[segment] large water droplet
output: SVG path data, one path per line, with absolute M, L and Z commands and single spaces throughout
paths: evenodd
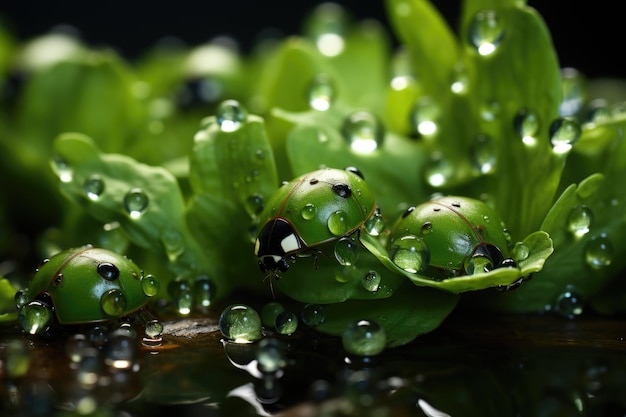
M 86 194 L 89 199 L 94 201 L 98 199 L 103 192 L 104 192 L 105 186 L 104 180 L 98 175 L 91 175 L 86 179 L 84 183 L 83 188 Z
M 470 43 L 477 51 L 481 56 L 488 56 L 494 53 L 503 40 L 505 32 L 503 23 L 495 11 L 489 10 L 484 10 L 477 13 L 473 18 L 469 26 L 469 39 Z
M 512 252 L 513 259 L 518 263 L 527 259 L 530 253 L 529 247 L 524 243 L 522 242 L 517 242 L 514 246 Z
M 470 150 L 470 155 L 472 164 L 477 171 L 482 174 L 488 174 L 494 171 L 496 160 L 496 148 L 493 139 L 487 135 L 481 134 L 476 136 Z
M 23 329 L 30 334 L 40 334 L 44 332 L 50 323 L 52 317 L 52 313 L 48 306 L 39 301 L 35 300 L 23 305 L 18 314 L 18 319 Z
M 573 318 L 577 316 L 580 316 L 583 312 L 584 303 L 582 297 L 574 291 L 568 290 L 559 295 L 555 301 L 553 306 L 553 310 L 558 314 L 565 317 L 569 318 Z
M 550 127 L 550 140 L 553 147 L 553 151 L 558 154 L 567 153 L 578 140 L 581 134 L 581 127 L 579 122 L 572 117 L 562 117 L 555 120 Z
M 585 76 L 574 68 L 564 68 L 561 70 L 562 80 L 562 85 L 563 97 L 559 107 L 559 112 L 560 116 L 576 116 L 580 115 L 582 111 L 587 98 L 587 88 Z
M 429 265 L 430 259 L 430 253 L 426 244 L 423 239 L 423 238 L 412 235 L 406 235 L 393 241 L 390 252 L 391 257 L 393 261 L 397 266 L 406 271 L 412 273 L 417 273 L 423 270 Z
M 111 317 L 119 317 L 123 315 L 126 310 L 127 304 L 127 298 L 120 290 L 116 289 L 111 289 L 102 295 L 101 300 L 101 307 L 103 312 L 107 315 Z
M 247 118 L 247 112 L 239 102 L 235 100 L 225 100 L 218 107 L 216 113 L 217 122 L 222 130 L 226 132 L 232 132 L 238 130 L 245 122 Z
M 330 232 L 335 236 L 342 236 L 346 234 L 349 230 L 348 218 L 346 213 L 342 210 L 338 210 L 330 215 L 327 221 L 327 225 Z
M 312 327 L 319 325 L 323 323 L 325 319 L 325 311 L 323 306 L 316 304 L 308 304 L 303 307 L 301 315 L 302 320 L 305 325 Z
M 301 213 L 302 218 L 306 220 L 310 220 L 314 218 L 316 214 L 317 210 L 314 204 L 307 204 L 302 208 Z
M 609 239 L 603 234 L 589 240 L 585 249 L 585 258 L 587 265 L 594 269 L 600 269 L 608 266 L 612 263 L 613 255 L 613 247 Z
M 260 339 L 262 335 L 261 332 L 261 319 L 257 312 L 252 308 L 243 304 L 233 304 L 224 309 L 219 318 L 219 326 L 220 330 L 225 337 L 238 343 L 244 343 Z
M 335 90 L 330 78 L 325 74 L 320 74 L 314 78 L 309 87 L 309 104 L 312 109 L 320 111 L 325 111 L 329 109 L 334 98 Z
M 517 134 L 522 140 L 525 145 L 530 146 L 534 146 L 537 140 L 536 137 L 540 128 L 540 123 L 538 115 L 532 111 L 525 108 L 519 110 L 514 119 L 514 128 Z
M 340 55 L 343 51 L 345 47 L 345 40 L 343 36 L 347 29 L 347 16 L 343 7 L 338 4 L 328 2 L 322 4 L 315 9 L 305 28 L 306 35 L 312 39 L 321 54 L 328 57 L 334 57 Z
M 494 269 L 494 264 L 492 259 L 485 253 L 481 253 L 470 256 L 465 259 L 464 264 L 465 274 L 470 275 L 484 273 L 488 272 Z
M 146 193 L 142 189 L 138 188 L 134 188 L 129 190 L 124 197 L 124 206 L 126 210 L 131 218 L 136 219 L 140 217 L 144 213 L 148 207 L 149 203 L 149 199 Z
M 158 280 L 154 276 L 150 275 L 146 275 L 141 278 L 141 284 L 143 292 L 146 296 L 151 297 L 156 296 L 158 293 L 160 288 L 160 284 Z
M 275 321 L 274 326 L 277 332 L 284 335 L 290 335 L 294 333 L 297 329 L 298 325 L 298 319 L 296 314 L 290 311 L 283 311 L 276 317 Z
M 438 121 L 440 114 L 440 109 L 436 102 L 430 97 L 426 96 L 420 98 L 416 103 L 411 113 L 411 122 L 414 129 L 417 134 L 423 137 L 430 137 L 436 134 L 438 127 Z
M 342 343 L 345 350 L 348 354 L 360 356 L 373 356 L 379 354 L 385 349 L 386 343 L 386 334 L 384 330 L 379 324 L 374 321 L 368 320 L 359 320 L 350 324 L 345 330 L 342 335 Z
M 579 205 L 572 208 L 568 216 L 567 225 L 568 230 L 576 236 L 581 237 L 588 233 L 590 229 L 593 222 L 593 213 L 591 209 L 585 205 Z
M 383 232 L 385 224 L 384 219 L 379 210 L 377 209 L 370 218 L 366 221 L 364 226 L 367 233 L 373 236 L 379 236 Z
M 385 135 L 384 127 L 378 118 L 372 113 L 365 111 L 357 111 L 349 116 L 344 122 L 342 129 L 343 136 L 350 146 L 353 151 L 360 153 L 371 153 L 381 146 Z
M 336 243 L 334 249 L 334 254 L 336 259 L 340 265 L 345 266 L 355 265 L 358 259 L 359 253 L 358 246 L 356 242 L 353 238 L 346 238 L 339 239 Z
M 66 160 L 59 156 L 53 156 L 51 163 L 52 168 L 55 173 L 59 178 L 61 182 L 66 183 L 71 182 L 73 178 L 73 171 L 72 166 L 68 164 Z
M 378 271 L 374 270 L 370 270 L 362 277 L 362 284 L 365 289 L 370 292 L 376 292 L 379 290 L 382 277 Z

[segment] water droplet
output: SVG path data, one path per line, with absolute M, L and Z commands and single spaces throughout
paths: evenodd
M 603 233 L 602 235 L 592 238 L 587 244 L 585 251 L 585 258 L 587 265 L 594 269 L 600 269 L 608 266 L 612 263 L 613 255 L 613 248 L 609 239 Z
M 274 326 L 277 332 L 284 335 L 290 335 L 294 333 L 297 329 L 298 325 L 298 320 L 297 315 L 290 311 L 283 311 L 276 317 Z
M 466 70 L 463 68 L 457 68 L 455 71 L 453 80 L 450 87 L 452 92 L 455 94 L 461 95 L 467 92 L 469 85 L 469 77 Z
M 355 265 L 357 260 L 358 260 L 359 254 L 358 246 L 356 242 L 353 238 L 347 238 L 347 237 L 338 240 L 335 245 L 334 250 L 334 254 L 337 261 L 340 265 L 345 266 Z
M 111 338 L 104 347 L 104 361 L 106 365 L 112 368 L 120 370 L 126 370 L 132 368 L 136 361 L 138 352 L 137 351 L 138 348 L 134 338 L 119 334 Z
M 19 312 L 18 317 L 20 324 L 25 331 L 31 334 L 40 334 L 44 332 L 48 326 L 52 318 L 52 313 L 48 306 L 39 301 L 35 300 L 23 305 Z
M 335 270 L 335 280 L 340 283 L 345 283 L 353 281 L 356 277 L 360 275 L 359 269 L 353 266 L 344 266 Z
M 256 354 L 259 370 L 264 373 L 274 373 L 284 368 L 287 363 L 287 346 L 280 340 L 273 338 L 265 338 L 258 343 Z
M 578 140 L 581 134 L 581 127 L 579 122 L 575 119 L 571 117 L 563 117 L 555 120 L 550 127 L 550 140 L 553 147 L 553 151 L 558 154 L 567 153 Z
M 302 310 L 301 317 L 304 324 L 308 326 L 313 327 L 322 324 L 325 320 L 325 311 L 323 306 L 316 304 L 306 304 Z
M 127 305 L 127 301 L 126 297 L 120 290 L 116 289 L 111 289 L 102 295 L 101 300 L 101 307 L 103 312 L 107 315 L 111 317 L 119 317 L 123 315 L 126 310 Z
M 110 333 L 110 339 L 116 336 L 122 336 L 127 337 L 133 339 L 137 339 L 137 333 L 135 328 L 130 322 L 126 321 L 121 321 Z
M 536 143 L 536 135 L 538 134 L 540 127 L 540 123 L 538 115 L 532 111 L 523 108 L 519 110 L 514 119 L 514 129 L 525 145 L 530 146 L 534 146 Z
M 274 327 L 277 316 L 285 310 L 284 306 L 278 302 L 274 301 L 268 303 L 264 305 L 261 311 L 261 316 L 263 325 L 270 327 Z
M 591 101 L 588 106 L 588 110 L 586 122 L 593 124 L 600 124 L 608 122 L 612 119 L 612 116 L 609 104 L 607 100 L 602 98 L 598 98 Z
M 469 39 L 470 43 L 477 51 L 482 56 L 488 56 L 494 53 L 504 38 L 504 26 L 496 12 L 491 10 L 487 10 L 476 13 L 469 26 Z
M 371 113 L 366 111 L 358 111 L 348 116 L 342 127 L 342 132 L 345 139 L 348 143 L 353 151 L 366 154 L 373 152 L 382 145 L 385 133 L 383 125 L 377 117 Z
M 335 236 L 342 236 L 346 234 L 349 230 L 348 218 L 346 213 L 342 210 L 338 210 L 330 215 L 327 221 L 327 225 L 330 232 Z
M 484 121 L 491 122 L 497 119 L 500 112 L 500 105 L 498 101 L 494 99 L 495 100 L 489 100 L 483 103 L 480 107 L 480 113 L 481 117 Z
M 378 271 L 374 270 L 370 270 L 362 277 L 362 284 L 365 289 L 370 292 L 376 292 L 379 290 L 382 277 Z
M 580 316 L 583 312 L 584 303 L 582 297 L 574 291 L 565 291 L 557 297 L 555 301 L 553 306 L 553 310 L 558 314 L 565 317 L 569 318 L 573 318 L 577 316 Z
M 437 188 L 439 187 L 443 187 L 453 178 L 455 171 L 454 166 L 439 152 L 434 152 L 431 156 L 425 167 L 425 175 L 427 183 L 433 187 Z
M 158 280 L 154 276 L 150 275 L 146 275 L 141 278 L 141 284 L 143 292 L 146 296 L 151 297 L 156 296 L 158 293 L 160 288 L 160 284 Z
M 328 57 L 334 57 L 340 55 L 343 51 L 345 47 L 345 40 L 343 36 L 347 29 L 347 16 L 343 7 L 335 3 L 323 3 L 314 10 L 311 18 L 305 28 L 306 35 L 313 41 L 321 54 Z
M 379 324 L 374 321 L 368 320 L 359 320 L 350 324 L 345 330 L 342 335 L 342 343 L 345 350 L 348 354 L 363 356 L 373 356 L 379 354 L 385 349 L 386 343 L 386 334 L 384 330 Z
M 423 235 L 427 235 L 433 232 L 433 226 L 432 222 L 428 221 L 425 221 L 420 228 L 420 234 Z
M 69 336 L 65 343 L 65 352 L 71 362 L 78 363 L 85 357 L 89 350 L 93 349 L 90 344 L 87 338 L 84 334 L 76 334 Z
M 163 331 L 163 326 L 161 322 L 155 319 L 153 319 L 144 324 L 144 331 L 147 337 L 148 337 L 153 339 L 158 338 L 162 335 Z
M 259 194 L 254 194 L 247 197 L 244 203 L 244 207 L 249 216 L 254 219 L 262 212 L 265 207 L 265 201 L 263 196 Z
M 575 116 L 580 115 L 587 98 L 587 88 L 585 76 L 574 68 L 564 68 L 561 70 L 562 80 L 562 85 L 563 97 L 559 107 L 559 112 L 560 116 Z
M 496 148 L 493 140 L 489 135 L 480 134 L 475 137 L 470 149 L 470 155 L 473 167 L 481 174 L 488 174 L 494 171 L 496 160 Z
M 124 198 L 124 206 L 128 213 L 131 218 L 136 219 L 140 217 L 144 213 L 147 208 L 149 203 L 149 199 L 146 193 L 142 189 L 138 188 L 133 188 L 127 192 Z
M 260 339 L 261 337 L 261 319 L 257 312 L 252 308 L 243 304 L 233 304 L 224 309 L 219 318 L 219 327 L 221 332 L 225 337 L 238 343 L 244 343 Z
M 379 210 L 377 209 L 374 213 L 365 223 L 365 229 L 367 233 L 373 236 L 379 236 L 383 232 L 385 224 L 384 219 Z
M 470 275 L 484 273 L 488 272 L 494 269 L 493 259 L 484 253 L 476 254 L 465 259 L 464 264 L 465 274 Z
M 524 243 L 522 242 L 517 242 L 514 246 L 512 251 L 512 255 L 514 259 L 518 263 L 527 259 L 530 253 L 529 247 Z
M 567 226 L 568 230 L 576 236 L 581 237 L 588 233 L 593 222 L 593 213 L 591 209 L 585 205 L 579 205 L 573 207 L 570 212 L 568 216 Z
M 175 262 L 178 258 L 184 251 L 185 247 L 184 241 L 182 236 L 179 232 L 172 228 L 166 229 L 161 236 L 161 241 L 170 262 Z
M 414 129 L 421 137 L 430 137 L 436 134 L 438 127 L 438 121 L 440 114 L 440 109 L 436 102 L 430 97 L 426 96 L 420 98 L 416 103 L 411 113 L 411 122 Z
M 193 292 L 190 283 L 185 279 L 176 279 L 178 280 L 171 281 L 168 286 L 168 290 L 176 309 L 180 315 L 189 315 L 193 306 Z
M 325 111 L 329 109 L 334 98 L 334 87 L 329 77 L 323 73 L 314 78 L 309 88 L 309 104 L 312 109 L 320 111 Z
M 226 100 L 219 104 L 216 113 L 217 121 L 221 129 L 226 132 L 232 132 L 238 130 L 247 119 L 247 112 L 239 102 L 235 100 Z
M 18 290 L 16 293 L 14 298 L 16 306 L 18 310 L 23 306 L 30 301 L 29 295 L 27 290 Z
M 314 218 L 316 214 L 317 210 L 314 204 L 309 203 L 304 206 L 301 211 L 302 218 L 306 220 L 310 220 Z
M 417 273 L 423 270 L 429 265 L 430 259 L 430 253 L 423 239 L 412 235 L 406 235 L 394 240 L 391 247 L 390 254 L 393 261 L 397 266 L 405 271 L 412 273 Z
M 207 309 L 212 303 L 215 296 L 216 290 L 215 285 L 211 279 L 205 276 L 200 277 L 196 278 L 193 288 L 193 296 L 195 305 L 201 310 Z
M 88 330 L 86 335 L 88 339 L 92 345 L 98 348 L 103 346 L 108 340 L 108 330 L 106 326 L 102 325 L 95 325 Z
M 62 183 L 68 183 L 72 181 L 73 177 L 73 171 L 72 167 L 68 164 L 66 160 L 59 156 L 52 157 L 51 165 L 54 172 L 59 178 Z
M 84 190 L 86 194 L 89 199 L 94 201 L 98 199 L 103 192 L 104 192 L 105 186 L 104 180 L 98 175 L 92 175 L 86 179 L 83 186 Z

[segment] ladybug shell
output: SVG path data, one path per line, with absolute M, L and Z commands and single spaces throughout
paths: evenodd
M 441 197 L 407 210 L 395 224 L 392 230 L 390 242 L 393 246 L 393 241 L 407 235 L 412 235 L 423 238 L 430 255 L 429 267 L 447 270 L 455 270 L 464 274 L 464 261 L 472 255 L 478 246 L 482 244 L 491 244 L 504 253 L 508 252 L 509 244 L 503 223 L 499 215 L 487 205 L 481 201 L 463 197 Z
M 29 288 L 29 294 L 35 299 L 47 295 L 52 303 L 52 307 L 60 324 L 72 324 L 93 322 L 107 320 L 127 315 L 143 307 L 150 298 L 144 294 L 141 283 L 143 272 L 128 258 L 108 250 L 87 246 L 80 248 L 70 249 L 56 254 L 42 264 L 33 276 Z M 109 290 L 120 290 L 127 302 L 122 314 L 116 317 L 108 316 L 101 307 L 101 299 Z
M 314 246 L 346 236 L 354 232 L 370 218 L 376 209 L 375 199 L 364 180 L 352 171 L 326 168 L 305 174 L 285 184 L 273 194 L 260 216 L 262 224 L 257 240 L 255 253 L 259 257 L 276 255 L 282 257 L 289 254 L 301 252 Z M 340 220 L 333 225 L 333 220 Z

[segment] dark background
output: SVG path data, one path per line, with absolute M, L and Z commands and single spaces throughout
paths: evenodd
M 247 0 L 195 1 L 184 0 L 148 3 L 133 1 L 72 1 L 0 0 L 0 16 L 19 40 L 42 34 L 58 24 L 68 24 L 78 29 L 84 41 L 93 46 L 107 45 L 115 48 L 126 57 L 133 58 L 165 35 L 175 35 L 192 45 L 206 41 L 218 35 L 233 35 L 246 48 L 262 30 L 269 27 L 278 28 L 285 34 L 297 34 L 308 11 L 323 1 L 303 0 L 275 0 L 255 1 Z M 539 11 L 549 25 L 562 67 L 568 66 L 577 68 L 589 77 L 609 76 L 626 78 L 622 44 L 624 23 L 619 3 L 608 0 L 596 0 L 592 2 L 559 2 L 547 0 L 527 2 Z M 382 0 L 338 0 L 357 18 L 373 17 L 387 25 Z M 460 0 L 433 0 L 434 5 L 442 12 L 454 29 L 457 25 Z

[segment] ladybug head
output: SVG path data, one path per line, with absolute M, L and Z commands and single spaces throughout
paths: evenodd
M 255 244 L 255 253 L 259 260 L 259 265 L 262 272 L 275 271 L 286 272 L 289 267 L 286 258 L 289 254 L 294 253 L 302 249 L 304 245 L 293 227 L 287 220 L 280 218 L 273 218 L 265 224 L 258 237 Z

